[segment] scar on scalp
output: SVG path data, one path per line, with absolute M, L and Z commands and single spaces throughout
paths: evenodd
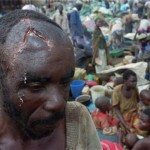
M 19 50 L 17 51 L 22 52 L 24 45 L 26 44 L 29 37 L 29 36 L 33 36 L 33 35 L 37 37 L 47 44 L 48 48 L 49 46 L 51 51 L 51 47 L 52 49 L 54 47 L 53 42 L 48 39 L 47 37 L 43 36 L 41 32 L 38 31 L 34 28 L 30 27 L 29 26 L 25 32 L 23 39 L 23 45 L 21 47 L 23 48 L 19 48 Z

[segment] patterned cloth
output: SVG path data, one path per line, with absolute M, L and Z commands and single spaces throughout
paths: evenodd
M 118 121 L 110 115 L 109 114 L 101 113 L 103 112 L 98 112 L 96 108 L 92 113 L 92 117 L 94 122 L 97 129 L 103 129 L 109 127 L 117 126 L 118 125 Z
M 103 149 L 104 150 L 123 150 L 122 146 L 119 144 L 114 142 L 106 141 L 108 140 L 103 140 L 100 142 Z

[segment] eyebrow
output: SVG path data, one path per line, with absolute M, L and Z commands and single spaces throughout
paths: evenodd
M 27 72 L 25 77 L 24 75 L 24 77 L 21 81 L 20 87 L 21 86 L 25 85 L 24 84 L 24 79 L 26 76 L 26 82 L 27 84 L 35 82 L 39 82 L 44 84 L 45 83 L 50 81 L 53 79 L 49 76 L 50 77 L 44 76 L 40 76 L 33 72 Z M 74 73 L 74 70 L 71 70 L 65 74 L 60 80 L 60 82 L 66 81 L 67 80 L 73 77 Z
M 50 77 L 43 76 L 43 77 L 38 75 L 34 73 L 27 73 L 26 76 L 26 81 L 27 83 L 36 82 L 40 82 L 44 83 L 49 81 L 50 79 Z

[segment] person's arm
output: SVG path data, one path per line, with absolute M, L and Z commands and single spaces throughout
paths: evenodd
M 117 85 L 114 89 L 112 97 L 112 105 L 116 115 L 121 124 L 124 126 L 127 131 L 127 132 L 131 130 L 130 129 L 128 125 L 126 123 L 120 110 L 120 105 L 121 101 L 119 100 L 121 100 L 121 96 L 120 87 L 118 86 Z
M 128 126 L 123 118 L 122 114 L 120 110 L 119 105 L 115 105 L 117 106 L 114 106 L 115 112 L 117 116 L 120 121 L 121 124 L 123 125 L 127 132 L 128 134 L 130 131 L 130 127 Z

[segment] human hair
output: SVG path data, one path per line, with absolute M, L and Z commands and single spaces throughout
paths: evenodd
M 109 98 L 105 96 L 100 96 L 102 97 L 99 97 L 96 99 L 95 104 L 96 108 L 98 108 L 102 111 L 106 111 L 104 110 L 105 108 L 104 107 L 110 104 L 110 99 Z
M 75 3 L 74 8 L 75 6 L 78 10 L 79 12 L 82 8 L 82 3 Z
M 126 70 L 123 74 L 123 80 L 128 80 L 130 76 L 132 76 L 136 77 L 136 73 L 134 73 L 134 72 L 130 70 Z
M 143 113 L 148 116 L 150 122 L 150 108 L 147 108 L 143 110 Z
M 6 56 L 5 47 L 5 43 L 8 35 L 11 31 L 13 27 L 23 19 L 27 19 L 41 21 L 51 24 L 55 26 L 60 29 L 61 29 L 61 27 L 44 15 L 40 13 L 34 11 L 28 10 L 15 10 L 5 15 L 4 17 L 0 18 L 0 83 L 2 78 L 3 79 L 6 75 L 7 69 L 8 71 L 7 65 L 8 67 L 8 60 L 7 55 L 9 55 L 8 53 Z M 6 46 L 7 48 L 7 45 Z
M 58 7 L 58 8 L 60 15 L 63 15 L 63 5 L 61 3 Z
M 140 96 L 145 95 L 146 95 L 150 97 L 150 90 L 146 89 L 145 89 L 140 92 Z
M 133 148 L 136 143 L 139 139 L 138 139 L 137 135 L 136 135 L 132 133 L 128 133 L 125 138 L 126 143 L 124 144 L 126 144 L 128 148 Z

